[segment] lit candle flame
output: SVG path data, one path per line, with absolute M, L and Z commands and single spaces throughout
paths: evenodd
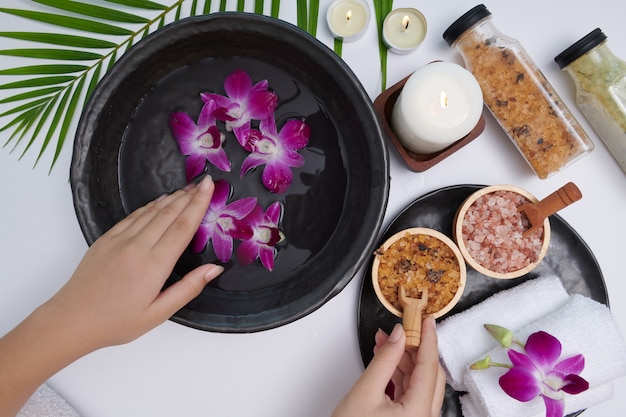
M 410 19 L 408 15 L 405 15 L 402 20 L 402 24 L 403 28 L 402 31 L 404 31 L 408 29 L 410 23 Z
M 351 20 L 352 14 L 352 10 L 348 10 L 346 14 L 346 20 L 349 22 Z
M 441 91 L 440 96 L 440 107 L 443 109 L 447 107 L 448 105 L 448 98 L 447 94 L 443 91 Z

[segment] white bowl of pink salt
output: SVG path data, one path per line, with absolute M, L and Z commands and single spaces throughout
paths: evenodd
M 530 228 L 530 224 L 524 213 L 519 211 L 518 207 L 527 202 L 537 202 L 536 198 L 526 190 L 510 185 L 495 185 L 486 187 L 470 195 L 459 208 L 455 218 L 453 231 L 456 242 L 467 264 L 477 271 L 487 276 L 500 279 L 509 279 L 521 277 L 535 268 L 542 260 L 548 250 L 550 238 L 550 224 L 547 218 L 537 230 L 524 234 L 526 230 Z

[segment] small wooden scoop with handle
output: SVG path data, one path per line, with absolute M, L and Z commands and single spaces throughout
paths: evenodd
M 403 286 L 399 286 L 399 302 L 403 309 L 402 317 L 403 321 L 403 325 L 406 335 L 406 340 L 405 344 L 407 348 L 418 348 L 421 341 L 421 335 L 422 315 L 423 311 L 427 305 L 428 299 L 428 293 L 427 289 L 423 289 L 420 298 L 416 298 L 408 297 Z
M 518 211 L 524 213 L 532 226 L 523 232 L 523 237 L 539 228 L 547 217 L 566 207 L 582 198 L 582 194 L 579 188 L 573 182 L 569 182 L 537 203 L 526 203 L 519 206 Z

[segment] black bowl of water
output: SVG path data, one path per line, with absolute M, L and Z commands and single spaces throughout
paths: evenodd
M 254 83 L 265 79 L 279 98 L 274 117 L 278 128 L 293 117 L 305 120 L 311 131 L 307 146 L 299 151 L 305 161 L 304 166 L 293 168 L 293 181 L 285 193 L 270 193 L 261 183 L 261 168 L 240 177 L 239 169 L 246 153 L 228 133 L 224 146 L 234 167 L 229 173 L 208 165 L 206 171 L 215 180 L 224 179 L 234 187 L 230 200 L 254 196 L 264 208 L 276 200 L 284 206 L 281 227 L 286 239 L 278 245 L 273 271 L 269 271 L 257 261 L 249 265 L 239 264 L 236 255 L 224 265 L 224 273 L 206 287 L 200 295 L 172 317 L 174 321 L 203 330 L 225 332 L 253 332 L 284 325 L 308 314 L 321 306 L 345 287 L 373 251 L 384 214 L 389 190 L 388 156 L 381 130 L 370 100 L 356 76 L 334 52 L 305 32 L 286 22 L 264 16 L 245 13 L 217 13 L 211 15 L 184 19 L 166 26 L 142 40 L 121 57 L 97 86 L 82 115 L 75 140 L 70 179 L 77 218 L 89 245 L 130 212 L 162 194 L 171 192 L 186 185 L 185 156 L 181 154 L 168 124 L 168 116 L 175 111 L 186 111 L 195 121 L 202 106 L 199 93 L 210 91 L 223 95 L 225 79 L 236 70 L 245 70 Z M 182 255 L 166 285 L 171 285 L 192 269 L 203 263 L 218 263 L 210 243 L 202 253 L 193 253 L 189 248 Z

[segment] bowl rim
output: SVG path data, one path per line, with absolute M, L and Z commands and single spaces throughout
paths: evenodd
M 511 279 L 518 278 L 528 273 L 538 266 L 545 256 L 549 247 L 551 231 L 549 218 L 545 219 L 543 225 L 544 230 L 542 247 L 536 261 L 521 269 L 505 273 L 498 272 L 490 270 L 474 260 L 467 249 L 462 237 L 462 221 L 470 206 L 479 198 L 487 194 L 499 191 L 512 191 L 525 197 L 532 202 L 536 203 L 538 200 L 535 196 L 525 189 L 509 184 L 498 184 L 485 187 L 473 193 L 467 197 L 458 209 L 455 215 L 453 223 L 453 236 L 455 241 L 467 264 L 480 273 L 489 277 L 497 279 Z
M 459 285 L 455 294 L 448 304 L 436 312 L 432 314 L 434 318 L 438 318 L 449 312 L 458 302 L 464 293 L 467 277 L 467 271 L 464 259 L 459 249 L 452 239 L 441 232 L 434 229 L 422 227 L 412 227 L 397 232 L 388 238 L 379 248 L 376 252 L 372 265 L 371 272 L 371 277 L 374 291 L 378 299 L 387 310 L 398 317 L 402 317 L 402 312 L 390 303 L 382 293 L 378 280 L 378 272 L 380 261 L 382 254 L 377 251 L 381 250 L 384 251 L 397 241 L 403 238 L 408 234 L 413 235 L 417 235 L 421 234 L 436 238 L 448 246 L 453 252 L 457 260 L 460 270 Z

